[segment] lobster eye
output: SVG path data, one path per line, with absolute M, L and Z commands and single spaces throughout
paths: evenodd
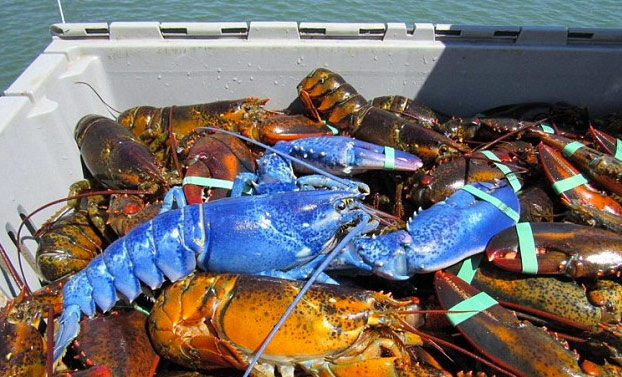
M 337 203 L 336 208 L 338 211 L 342 211 L 346 209 L 347 208 L 347 204 L 346 201 L 341 201 Z

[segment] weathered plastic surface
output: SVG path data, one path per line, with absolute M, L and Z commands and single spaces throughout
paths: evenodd
M 568 101 L 603 113 L 622 109 L 622 29 L 578 29 L 507 26 L 503 27 L 384 23 L 364 24 L 343 24 L 275 22 L 229 23 L 120 23 L 53 25 L 51 44 L 6 91 L 0 99 L 0 155 L 3 177 L 0 209 L 5 223 L 15 228 L 19 225 L 18 206 L 29 212 L 47 202 L 66 195 L 69 185 L 82 177 L 77 148 L 73 139 L 73 127 L 83 115 L 91 113 L 110 115 L 105 107 L 89 88 L 75 82 L 88 81 L 110 105 L 120 110 L 137 105 L 179 105 L 253 96 L 271 98 L 268 108 L 283 109 L 296 97 L 296 84 L 316 67 L 326 67 L 340 74 L 367 98 L 391 94 L 411 96 L 447 114 L 466 114 L 494 106 L 525 101 Z M 16 260 L 15 248 L 6 232 L 0 232 L 0 241 Z M 34 216 L 33 221 L 38 227 L 58 206 Z M 26 265 L 25 270 L 31 284 L 36 285 L 33 271 Z M 7 290 L 8 284 L 0 275 L 0 288 Z M 35 244 L 31 242 L 26 244 L 34 252 Z

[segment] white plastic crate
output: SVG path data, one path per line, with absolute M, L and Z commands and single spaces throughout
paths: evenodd
M 91 113 L 109 115 L 104 105 L 89 88 L 76 82 L 89 82 L 109 104 L 120 110 L 139 105 L 180 105 L 254 96 L 271 98 L 267 108 L 282 109 L 296 98 L 296 84 L 316 67 L 326 67 L 340 74 L 368 99 L 381 95 L 398 94 L 412 97 L 448 114 L 469 114 L 498 105 L 520 102 L 542 101 L 553 102 L 563 100 L 601 113 L 622 110 L 622 29 L 578 29 L 510 26 L 502 27 L 388 23 L 368 24 L 330 24 L 283 22 L 220 23 L 119 23 L 109 24 L 65 24 L 52 26 L 52 41 L 46 49 L 8 89 L 0 100 L 0 155 L 4 180 L 0 197 L 0 209 L 8 228 L 19 226 L 18 207 L 30 212 L 47 202 L 65 196 L 71 183 L 82 178 L 78 149 L 73 138 L 74 126 L 83 115 Z M 0 231 L 0 241 L 15 260 L 16 250 L 7 233 Z M 35 216 L 33 220 L 38 227 L 56 210 L 58 205 Z M 25 264 L 25 271 L 31 285 L 38 285 L 32 269 Z M 0 277 L 0 287 L 6 291 L 9 283 Z M 26 244 L 34 252 L 36 245 L 31 241 Z

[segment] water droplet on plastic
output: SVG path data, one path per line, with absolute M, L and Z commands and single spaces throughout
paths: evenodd
M 157 79 L 157 80 L 161 80 L 162 79 L 162 75 L 160 74 L 158 74 Z
M 189 71 L 185 73 L 188 75 L 186 76 L 190 77 L 191 76 L 191 72 Z
M 274 85 L 278 85 L 279 83 L 276 79 L 273 83 Z
M 378 56 L 374 56 L 373 60 L 376 61 L 378 61 Z
M 252 81 L 254 81 L 254 77 L 252 76 L 250 76 L 249 80 Z
M 217 80 L 220 80 L 221 78 L 221 77 L 219 74 L 217 77 Z
M 403 82 L 403 86 L 406 86 L 407 85 L 407 81 L 404 80 Z
M 250 63 L 249 61 L 247 64 L 248 67 L 251 67 L 252 65 L 251 61 Z
M 222 72 L 222 68 L 218 67 L 217 70 L 218 73 Z
M 233 77 L 232 80 L 232 81 L 237 82 L 238 80 L 238 78 L 237 77 Z
M 229 85 L 227 82 L 225 85 L 225 89 L 229 89 Z

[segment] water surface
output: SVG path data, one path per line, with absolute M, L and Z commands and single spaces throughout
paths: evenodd
M 158 21 L 281 21 L 344 22 L 403 22 L 411 26 L 414 22 L 495 25 L 547 25 L 577 27 L 622 27 L 622 5 L 619 0 L 601 0 L 585 1 L 551 0 L 497 1 L 485 0 L 463 1 L 459 0 L 393 1 L 380 1 L 370 2 L 347 0 L 320 0 L 301 2 L 280 0 L 259 2 L 247 0 L 233 3 L 221 0 L 211 1 L 154 0 L 150 1 L 126 0 L 112 2 L 107 0 L 61 0 L 66 22 Z M 50 42 L 49 25 L 61 22 L 56 0 L 0 0 L 0 39 L 0 89 L 5 89 Z

